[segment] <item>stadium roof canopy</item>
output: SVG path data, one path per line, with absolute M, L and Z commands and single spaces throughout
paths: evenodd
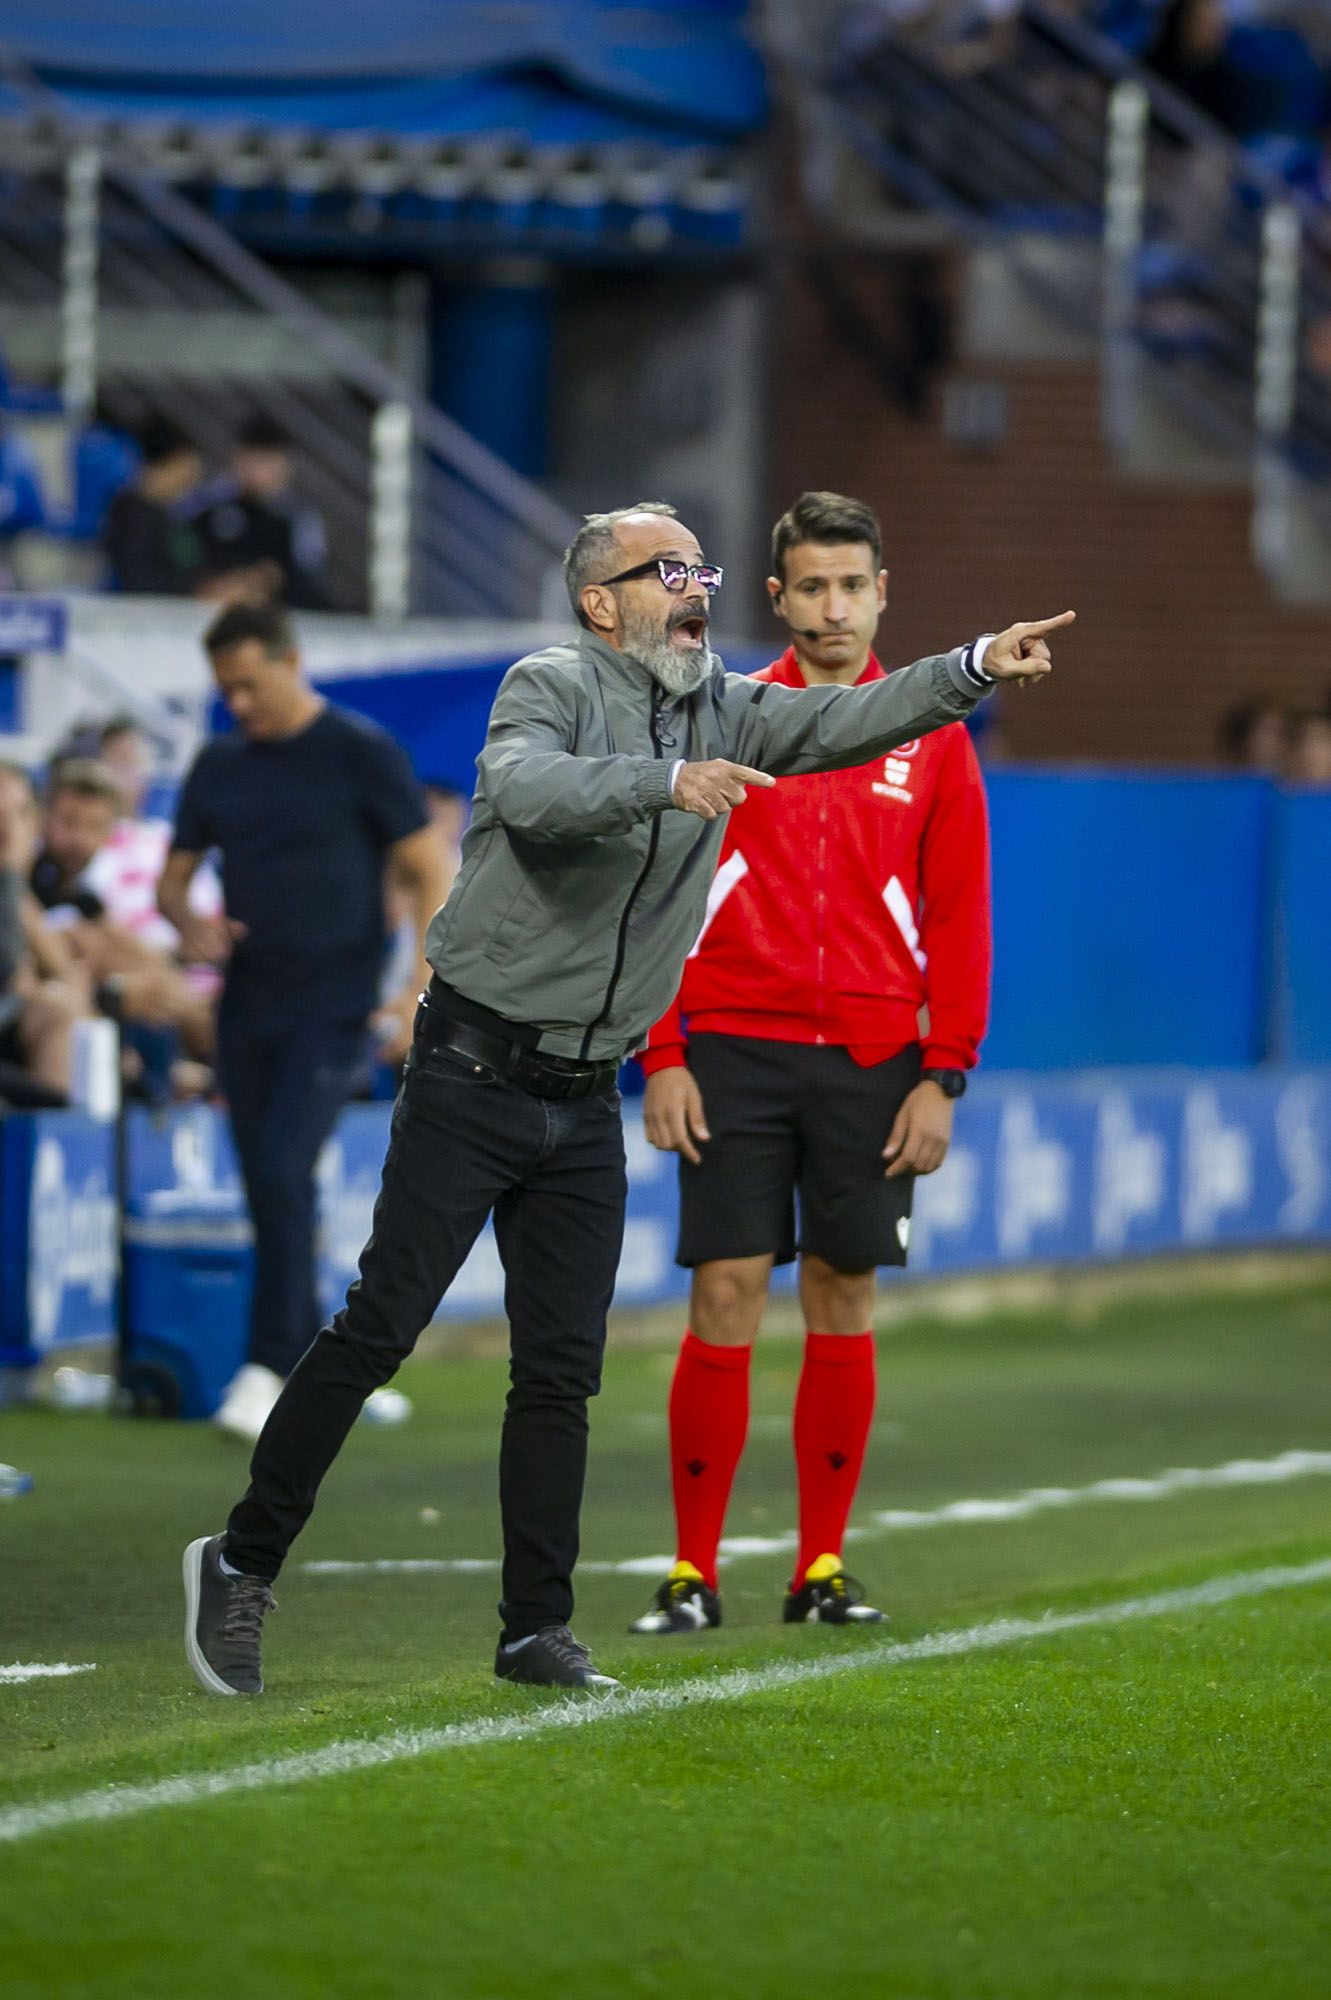
M 680 145 L 734 141 L 760 124 L 766 106 L 762 65 L 744 30 L 745 0 L 676 0 L 670 5 L 625 5 L 616 0 L 341 0 L 304 0 L 280 9 L 267 0 L 229 0 L 225 8 L 203 10 L 195 0 L 142 0 L 108 9 L 103 0 L 69 0 L 57 10 L 46 0 L 6 0 L 1 33 L 7 52 L 74 111 L 100 118 L 200 121 L 428 138 L 502 135 L 529 145 L 582 146 L 638 140 Z
M 76 124 L 137 168 L 183 187 L 243 233 L 267 245 L 358 246 L 358 254 L 392 254 L 412 242 L 459 250 L 534 249 L 557 256 L 722 252 L 743 243 L 748 205 L 743 144 L 766 117 L 765 70 L 745 31 L 746 0 L 679 0 L 655 6 L 598 0 L 302 0 L 275 9 L 271 0 L 235 0 L 206 12 L 195 0 L 64 0 L 7 0 L 0 15 L 0 156 L 8 166 L 57 167 L 65 145 L 52 124 Z

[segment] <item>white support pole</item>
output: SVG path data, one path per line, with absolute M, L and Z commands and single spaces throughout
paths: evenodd
M 95 146 L 78 146 L 72 151 L 66 164 L 61 316 L 62 352 L 62 394 L 67 414 L 78 421 L 91 412 L 96 392 L 101 159 Z
M 413 428 L 410 408 L 404 402 L 389 402 L 378 408 L 371 429 L 371 499 L 369 533 L 369 602 L 373 616 L 394 621 L 407 617 L 410 607 L 410 573 L 413 467 Z
M 1103 238 L 1102 341 L 1102 420 L 1106 438 L 1115 449 L 1127 448 L 1135 419 L 1137 359 L 1136 328 L 1138 263 L 1144 236 L 1146 201 L 1147 142 L 1150 113 L 1150 96 L 1141 84 L 1123 80 L 1112 90 L 1107 108 Z
M 1255 558 L 1267 576 L 1277 580 L 1288 566 L 1290 555 L 1292 476 L 1286 449 L 1295 411 L 1300 340 L 1302 225 L 1296 205 L 1283 199 L 1268 203 L 1263 222 L 1254 377 L 1254 411 L 1256 438 L 1253 477 L 1252 545 Z

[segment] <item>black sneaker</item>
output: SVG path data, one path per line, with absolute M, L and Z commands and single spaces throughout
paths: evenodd
M 720 1626 L 722 1619 L 721 1601 L 717 1592 L 709 1587 L 696 1567 L 684 1560 L 676 1563 L 654 1596 L 652 1608 L 632 1623 L 629 1630 L 633 1634 L 650 1636 L 691 1632 Z
M 838 1556 L 824 1555 L 810 1565 L 801 1586 L 788 1592 L 784 1601 L 782 1618 L 785 1623 L 826 1623 L 836 1625 L 883 1622 L 885 1614 L 865 1601 L 864 1587 L 846 1573 Z
M 263 1618 L 276 1602 L 266 1580 L 223 1572 L 218 1561 L 224 1538 L 220 1535 L 194 1541 L 184 1553 L 183 1568 L 186 1599 L 185 1647 L 189 1663 L 204 1690 L 223 1696 L 262 1693 L 261 1635 Z
M 497 1680 L 529 1685 L 607 1694 L 622 1692 L 622 1683 L 599 1672 L 592 1665 L 587 1647 L 577 1641 L 566 1625 L 551 1625 L 511 1650 L 501 1643 L 496 1652 L 495 1675 Z

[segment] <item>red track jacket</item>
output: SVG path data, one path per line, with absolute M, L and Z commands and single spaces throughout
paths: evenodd
M 971 1068 L 987 1023 L 991 953 L 988 828 L 982 777 L 967 731 L 959 722 L 898 748 L 885 759 L 850 769 L 780 780 L 773 789 L 753 789 L 730 817 L 700 936 L 691 951 L 675 1003 L 650 1032 L 640 1056 L 645 1073 L 684 1063 L 687 1030 L 846 1046 L 861 1064 L 878 1062 L 918 1039 L 929 1067 Z M 806 685 L 792 649 L 755 677 L 794 687 Z M 884 677 L 872 655 L 861 682 Z

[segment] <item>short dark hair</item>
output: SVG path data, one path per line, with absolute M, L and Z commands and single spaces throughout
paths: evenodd
M 863 543 L 872 550 L 874 572 L 882 566 L 882 539 L 880 526 L 876 516 L 866 503 L 829 491 L 810 491 L 802 494 L 774 525 L 771 549 L 771 573 L 784 582 L 786 556 L 792 548 L 804 543 L 831 545 L 846 543 Z
M 255 641 L 259 642 L 270 657 L 277 658 L 292 650 L 294 641 L 290 624 L 284 611 L 277 605 L 237 604 L 224 609 L 209 626 L 203 637 L 204 649 L 213 660 L 241 645 Z
M 44 792 L 48 802 L 63 793 L 71 793 L 81 797 L 99 798 L 111 803 L 119 813 L 123 802 L 120 789 L 110 772 L 98 762 L 90 758 L 71 757 L 58 760 L 53 764 Z
M 163 464 L 186 455 L 200 456 L 199 448 L 183 429 L 171 419 L 163 416 L 155 416 L 144 424 L 138 435 L 139 450 L 146 465 L 151 466 Z
M 292 445 L 291 436 L 275 418 L 259 413 L 246 420 L 235 435 L 237 448 L 270 451 L 290 452 Z

